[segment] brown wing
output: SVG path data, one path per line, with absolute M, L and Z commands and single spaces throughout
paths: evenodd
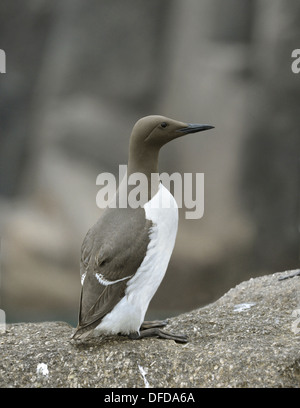
M 83 283 L 81 291 L 79 314 L 79 323 L 74 338 L 79 337 L 82 331 L 90 330 L 96 327 L 104 316 L 111 311 L 116 304 L 121 300 L 125 293 L 126 285 L 131 276 L 133 276 L 144 259 L 149 241 L 149 233 L 152 223 L 145 218 L 145 213 L 143 208 L 133 209 L 128 208 L 126 209 L 107 209 L 95 225 L 90 229 L 85 238 L 82 245 L 81 262 L 80 266 Z M 115 281 L 119 282 L 108 284 Z

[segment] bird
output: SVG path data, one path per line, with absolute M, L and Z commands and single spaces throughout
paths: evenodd
M 143 173 L 149 182 L 145 187 L 145 199 L 138 208 L 116 205 L 105 209 L 96 223 L 88 231 L 82 243 L 80 264 L 81 284 L 78 324 L 72 337 L 76 340 L 84 340 L 90 337 L 105 335 L 122 335 L 134 340 L 150 337 L 173 340 L 178 343 L 187 343 L 188 337 L 184 334 L 169 333 L 161 328 L 167 325 L 168 320 L 145 321 L 144 318 L 150 302 L 165 275 L 175 243 L 178 224 L 178 207 L 174 197 L 159 180 L 158 161 L 160 149 L 166 144 L 173 140 L 186 135 L 214 128 L 214 126 L 203 124 L 190 124 L 159 115 L 149 115 L 138 120 L 133 127 L 129 141 L 127 176 L 120 183 L 116 194 L 117 198 L 130 193 L 133 187 L 125 184 L 129 177 L 137 173 Z

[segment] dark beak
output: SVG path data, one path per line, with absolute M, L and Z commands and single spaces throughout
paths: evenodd
M 181 132 L 187 134 L 194 133 L 206 130 L 213 129 L 214 127 L 214 126 L 203 124 L 205 125 L 199 124 L 188 124 L 188 126 L 184 128 L 178 130 L 176 131 Z

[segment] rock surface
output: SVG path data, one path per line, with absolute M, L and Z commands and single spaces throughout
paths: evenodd
M 189 343 L 182 345 L 169 340 L 151 339 L 132 341 L 124 337 L 111 337 L 92 339 L 85 343 L 74 343 L 70 338 L 73 328 L 64 322 L 22 323 L 7 325 L 6 333 L 0 335 L 0 387 L 216 387 L 300 387 L 300 277 L 296 275 L 288 279 L 279 279 L 293 274 L 292 270 L 249 280 L 238 285 L 214 303 L 203 308 L 170 319 L 167 330 L 175 332 L 183 332 L 189 335 Z

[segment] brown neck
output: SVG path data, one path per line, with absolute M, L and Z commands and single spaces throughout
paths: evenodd
M 159 149 L 155 148 L 144 148 L 140 146 L 130 145 L 129 154 L 127 177 L 134 173 L 144 173 L 148 180 L 148 193 L 149 199 L 155 195 L 158 190 L 159 182 L 158 167 L 158 163 Z M 150 184 L 152 180 L 152 185 Z M 157 174 L 154 176 L 153 174 Z

